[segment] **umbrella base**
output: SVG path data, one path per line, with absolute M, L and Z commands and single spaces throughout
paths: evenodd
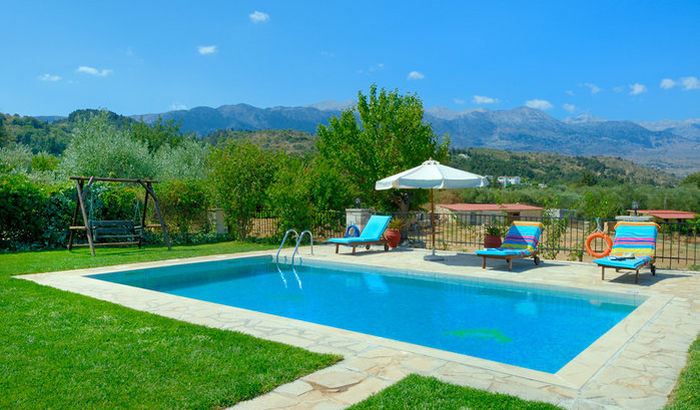
M 433 249 L 432 253 L 423 257 L 424 260 L 429 261 L 439 261 L 444 260 L 444 257 L 435 254 L 435 249 Z

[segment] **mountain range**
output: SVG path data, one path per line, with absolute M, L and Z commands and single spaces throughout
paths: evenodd
M 424 119 L 430 122 L 435 133 L 440 136 L 449 135 L 453 148 L 483 147 L 521 151 L 549 152 L 570 155 L 603 155 L 626 158 L 682 175 L 700 170 L 700 119 L 680 121 L 638 122 L 619 120 L 607 120 L 588 114 L 559 120 L 539 110 L 526 107 L 519 107 L 508 110 L 490 110 L 482 108 L 458 111 L 442 107 L 426 108 Z M 207 107 L 130 116 L 150 124 L 158 119 L 182 121 L 182 130 L 193 131 L 203 137 L 215 131 L 224 129 L 237 130 L 292 129 L 315 134 L 318 124 L 327 124 L 329 117 L 340 115 L 341 110 L 354 106 L 355 101 L 336 102 L 331 100 L 307 106 L 260 108 L 246 104 L 224 105 L 217 108 Z M 55 120 L 57 117 L 37 117 L 38 119 Z

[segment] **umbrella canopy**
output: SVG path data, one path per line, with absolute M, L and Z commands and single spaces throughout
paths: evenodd
M 375 190 L 400 189 L 452 189 L 461 188 L 482 187 L 488 185 L 488 181 L 485 177 L 443 165 L 436 161 L 431 159 L 424 162 L 419 166 L 380 180 L 375 183 Z
M 431 209 L 432 254 L 425 257 L 426 260 L 439 260 L 442 258 L 435 255 L 435 235 L 434 212 L 434 204 L 433 189 L 448 189 L 482 187 L 488 185 L 488 181 L 485 177 L 443 165 L 431 158 L 423 163 L 419 166 L 380 180 L 375 183 L 375 190 L 400 189 L 430 189 Z

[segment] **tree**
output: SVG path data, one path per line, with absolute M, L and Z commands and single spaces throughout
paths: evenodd
M 418 165 L 431 157 L 443 163 L 448 157 L 449 139 L 445 137 L 441 144 L 428 123 L 423 121 L 423 105 L 419 97 L 414 94 L 400 95 L 397 90 L 387 92 L 384 88 L 378 91 L 376 85 L 371 85 L 368 96 L 358 91 L 358 101 L 356 109 L 349 109 L 342 112 L 340 116 L 331 118 L 328 126 L 319 125 L 316 146 L 322 159 L 328 161 L 346 180 L 366 204 L 383 208 L 398 206 L 400 210 L 407 211 L 411 204 L 411 197 L 415 195 L 422 196 L 426 194 L 420 190 L 410 191 L 374 191 L 374 185 L 377 180 Z
M 690 174 L 685 177 L 681 183 L 682 185 L 686 185 L 695 186 L 700 189 L 700 172 L 695 172 L 697 173 Z
M 118 129 L 110 119 L 108 111 L 104 111 L 97 115 L 87 116 L 79 120 L 73 131 L 73 139 L 63 154 L 60 168 L 65 175 L 108 176 L 127 178 L 138 178 L 153 177 L 155 173 L 155 166 L 146 144 L 133 138 L 131 132 L 126 129 Z
M 242 240 L 246 238 L 252 227 L 250 223 L 256 212 L 262 210 L 267 201 L 266 189 L 273 181 L 279 162 L 279 153 L 266 151 L 247 141 L 238 143 L 227 141 L 213 150 L 209 158 L 210 164 L 210 177 L 219 206 L 225 211 L 229 224 L 235 232 L 237 238 Z
M 151 152 L 157 152 L 162 146 L 167 145 L 171 147 L 177 147 L 182 144 L 185 140 L 195 138 L 193 133 L 183 133 L 181 130 L 182 120 L 176 123 L 174 119 L 164 122 L 160 116 L 159 116 L 156 122 L 151 125 L 147 124 L 142 121 L 134 123 L 131 128 L 135 139 L 139 140 L 147 144 Z

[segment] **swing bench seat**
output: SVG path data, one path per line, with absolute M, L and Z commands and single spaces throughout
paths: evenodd
M 108 245 L 133 245 L 138 244 L 140 247 L 141 232 L 141 227 L 134 225 L 133 221 L 125 220 L 106 220 L 102 221 L 91 221 L 89 224 L 95 243 L 104 243 Z

